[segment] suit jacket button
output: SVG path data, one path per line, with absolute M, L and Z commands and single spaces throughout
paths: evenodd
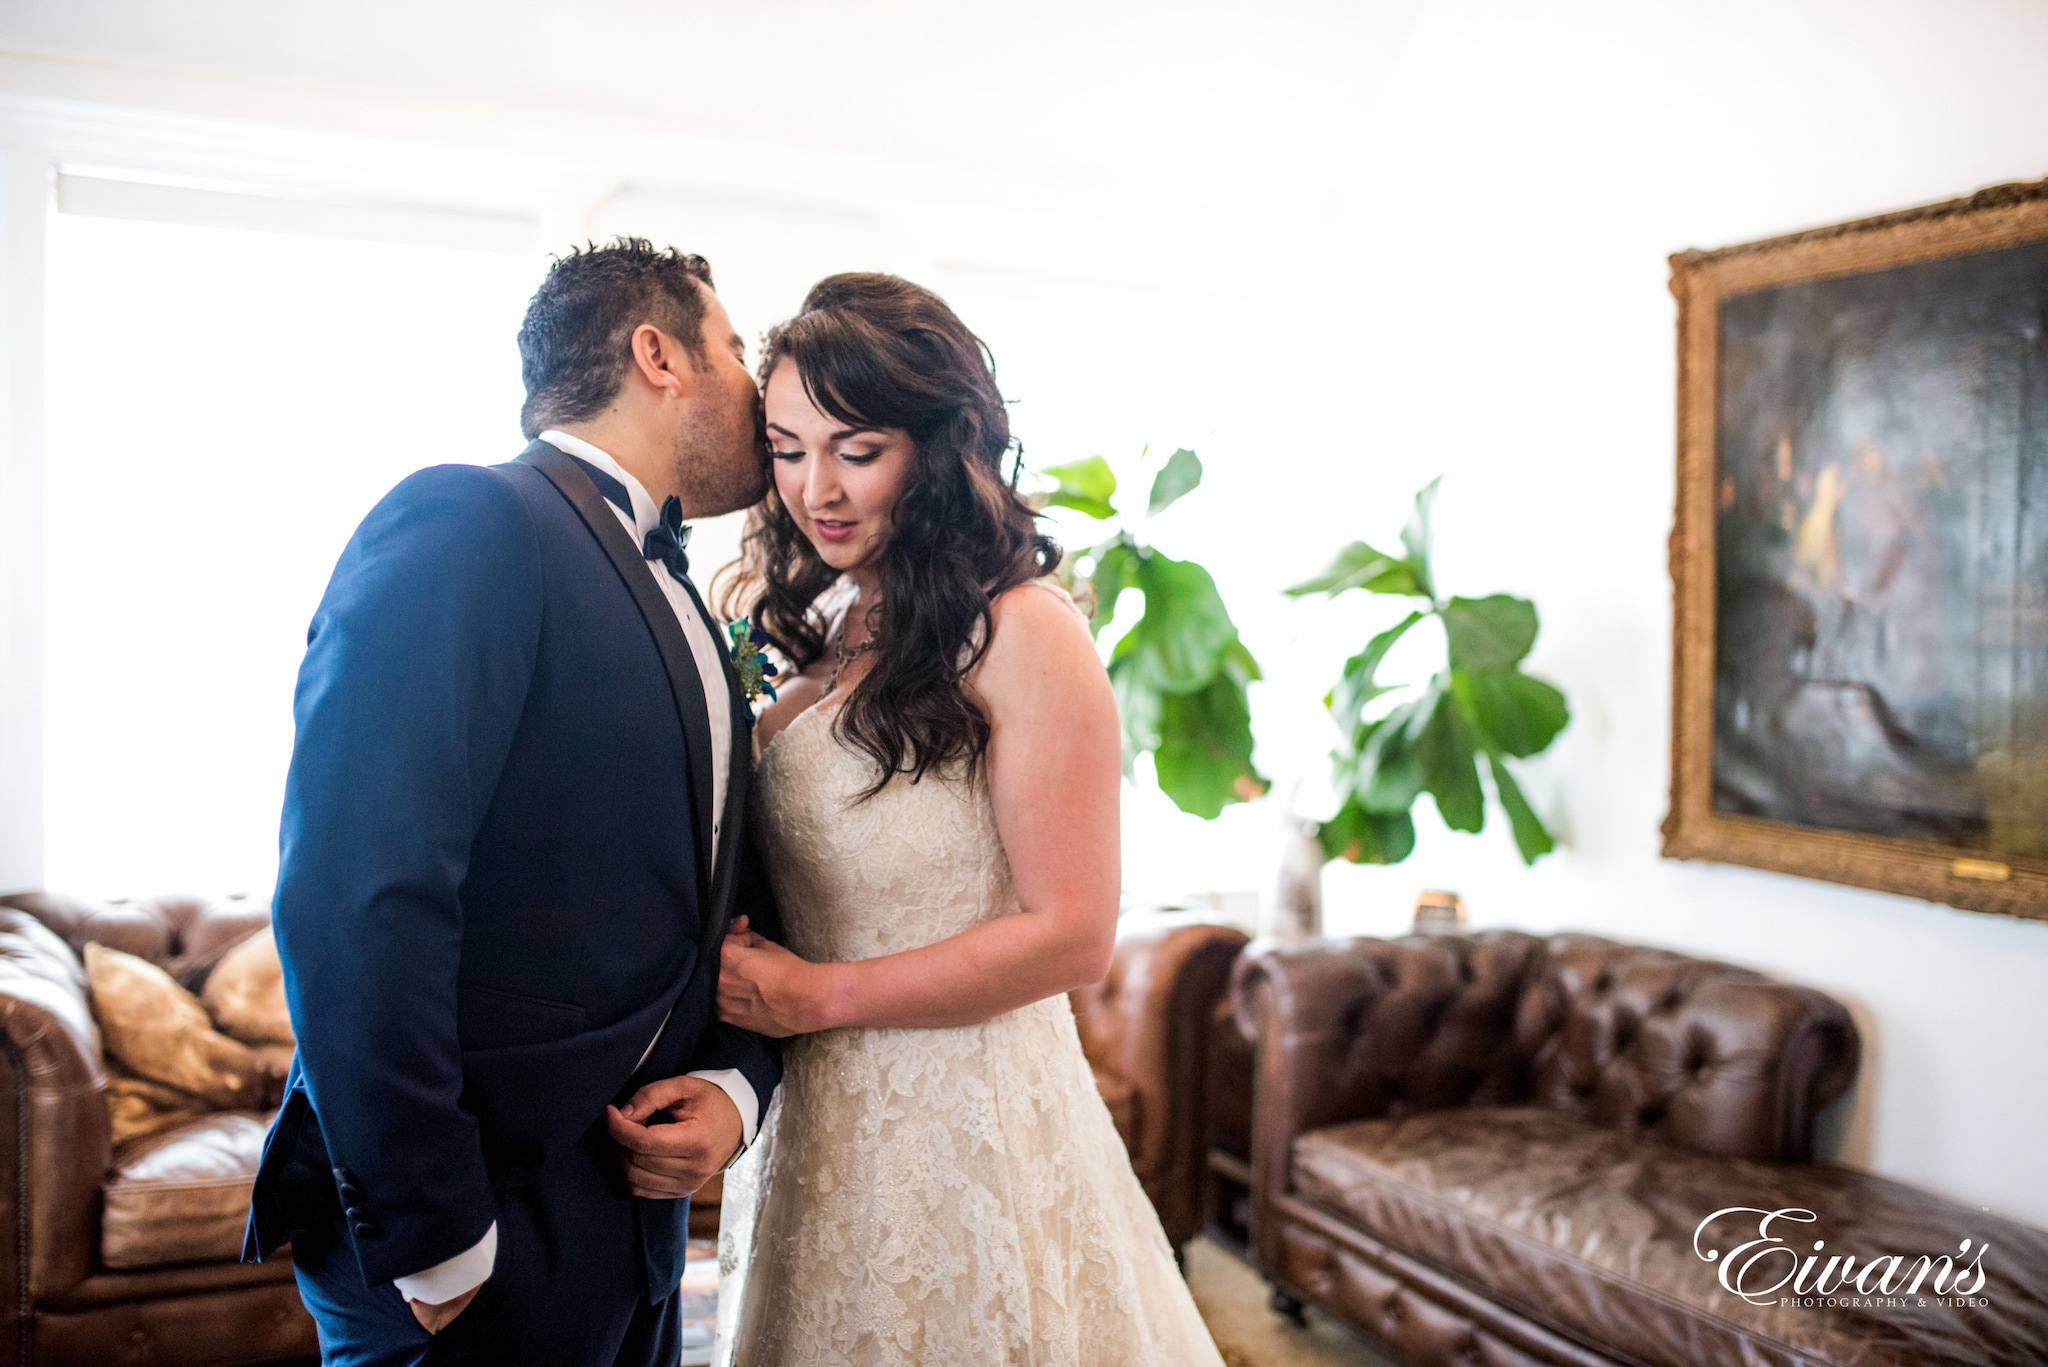
M 373 1221 L 366 1219 L 356 1219 L 351 1221 L 351 1226 L 357 1238 L 373 1240 L 381 1237 L 381 1227 Z

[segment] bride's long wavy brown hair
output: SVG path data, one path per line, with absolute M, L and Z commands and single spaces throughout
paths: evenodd
M 992 634 L 991 602 L 1002 592 L 1051 571 L 1061 560 L 1061 548 L 1044 533 L 1002 466 L 1015 447 L 989 351 L 937 294 L 886 273 L 846 273 L 826 278 L 810 289 L 800 313 L 767 333 L 759 374 L 764 385 L 779 363 L 793 364 L 818 410 L 850 426 L 905 430 L 915 444 L 915 464 L 896 505 L 878 564 L 881 602 L 871 621 L 875 631 L 874 663 L 843 703 L 834 724 L 842 740 L 874 759 L 880 775 L 863 796 L 870 798 L 901 772 L 914 780 L 963 761 L 971 770 L 983 760 L 990 724 L 963 684 Z M 720 577 L 716 594 L 725 616 L 749 618 L 799 670 L 824 655 L 828 625 L 815 606 L 839 574 L 821 560 L 772 487 L 749 517 L 740 561 Z

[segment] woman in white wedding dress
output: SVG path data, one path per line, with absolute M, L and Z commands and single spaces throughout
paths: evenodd
M 763 368 L 775 487 L 751 522 L 741 572 L 724 595 L 801 668 L 758 724 L 752 824 L 786 920 L 786 948 L 737 925 L 725 948 L 719 997 L 724 1020 L 789 1040 L 783 1082 L 754 1146 L 727 1177 L 723 1213 L 720 1360 L 745 1367 L 1032 1364 L 1037 1367 L 1221 1367 L 1218 1356 L 1093 1082 L 1065 994 L 1106 971 L 1117 909 L 1120 736 L 1113 697 L 1082 617 L 1048 575 L 1060 557 L 1004 474 L 1009 424 L 985 350 L 935 294 L 890 276 L 841 275 L 819 283 L 799 316 L 770 333 Z

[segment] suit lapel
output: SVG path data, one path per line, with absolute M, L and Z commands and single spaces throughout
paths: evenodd
M 740 689 L 730 658 L 726 656 L 724 671 L 728 686 L 728 704 L 731 709 L 731 755 L 729 764 L 725 812 L 712 892 L 714 905 L 720 909 L 721 915 L 729 915 L 736 883 L 736 872 L 742 854 L 744 826 L 751 772 L 751 712 Z
M 687 579 L 680 582 L 718 647 L 729 718 L 729 754 L 725 802 L 719 829 L 725 833 L 717 843 L 717 854 L 710 886 L 711 904 L 723 916 L 729 915 L 740 850 L 751 764 L 751 711 L 746 703 L 734 664 L 722 638 L 717 619 L 709 610 L 694 585 Z
M 648 572 L 645 559 L 621 526 L 611 508 L 575 460 L 545 441 L 534 440 L 518 459 L 542 473 L 578 514 L 608 556 L 635 602 L 653 638 L 671 688 L 677 715 L 686 739 L 699 890 L 706 924 L 717 924 L 722 903 L 717 884 L 731 876 L 713 868 L 711 839 L 713 787 L 708 701 L 693 656 L 669 602 Z M 726 832 L 735 832 L 730 815 L 738 768 L 728 781 Z M 733 840 L 726 838 L 721 854 L 729 855 Z

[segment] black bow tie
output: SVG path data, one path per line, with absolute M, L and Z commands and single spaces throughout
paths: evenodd
M 689 564 L 685 549 L 690 538 L 691 528 L 682 523 L 679 498 L 672 495 L 665 500 L 661 510 L 659 525 L 646 534 L 643 545 L 643 554 L 647 559 L 661 561 L 678 581 L 687 580 Z

